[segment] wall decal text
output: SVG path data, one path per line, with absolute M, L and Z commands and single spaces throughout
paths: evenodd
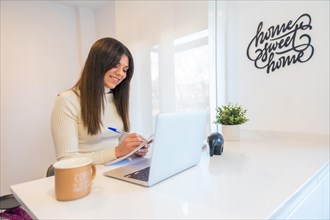
M 314 53 L 314 48 L 311 42 L 311 37 L 309 32 L 312 28 L 310 15 L 305 13 L 300 16 L 295 22 L 291 20 L 281 25 L 271 26 L 266 29 L 263 26 L 263 22 L 260 22 L 257 28 L 256 34 L 248 45 L 247 51 L 247 55 L 250 60 L 254 62 L 255 67 L 259 69 L 266 69 L 267 74 L 274 71 L 296 63 L 304 63 L 311 59 Z

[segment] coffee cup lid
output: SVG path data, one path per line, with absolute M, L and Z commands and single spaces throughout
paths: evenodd
M 87 165 L 92 163 L 94 161 L 90 158 L 84 157 L 81 157 L 77 158 L 73 158 L 65 159 L 58 161 L 53 164 L 53 167 L 56 169 L 62 169 L 75 168 Z

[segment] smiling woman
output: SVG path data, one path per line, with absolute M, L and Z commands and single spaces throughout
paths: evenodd
M 127 72 L 129 68 L 129 58 L 125 55 L 124 54 L 121 58 L 119 63 L 113 68 L 112 68 L 106 72 L 104 78 L 104 82 L 105 86 L 111 89 L 113 89 L 126 78 Z
M 126 132 L 130 131 L 129 112 L 128 114 L 130 83 L 134 70 L 134 65 L 133 58 L 127 47 L 117 40 L 112 38 L 102 38 L 94 43 L 89 53 L 80 78 L 76 84 L 70 89 L 58 95 L 54 106 L 51 118 L 51 124 L 57 159 L 60 160 L 65 158 L 78 157 L 82 156 L 92 158 L 94 164 L 101 164 L 110 161 L 128 154 L 142 143 L 144 139 L 141 135 L 133 133 L 128 134 L 124 137 L 107 129 L 110 125 Z M 144 156 L 148 151 L 148 145 L 134 153 L 138 156 Z

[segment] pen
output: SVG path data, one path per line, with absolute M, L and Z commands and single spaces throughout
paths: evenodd
M 128 134 L 128 132 L 122 131 L 119 130 L 113 127 L 108 127 L 108 129 L 116 133 L 121 134 Z M 145 138 L 142 139 L 145 140 Z
M 118 129 L 112 127 L 108 127 L 108 129 L 119 134 L 124 134 L 128 132 L 118 130 Z

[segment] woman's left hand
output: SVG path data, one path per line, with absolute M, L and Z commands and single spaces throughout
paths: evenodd
M 136 152 L 135 153 L 136 156 L 141 157 L 146 156 L 147 152 L 148 153 L 150 145 L 149 147 L 149 144 L 146 144 L 145 146 L 140 149 Z

